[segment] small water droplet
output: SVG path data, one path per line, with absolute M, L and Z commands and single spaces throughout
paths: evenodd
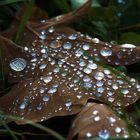
M 101 72 L 96 72 L 95 76 L 93 77 L 98 80 L 102 80 L 104 78 L 104 74 Z
M 95 118 L 94 116 L 94 120 L 97 121 L 95 122 L 100 121 L 100 116 L 96 116 Z
M 127 89 L 121 89 L 121 92 L 124 94 L 128 94 L 129 92 L 129 90 Z
M 108 139 L 110 136 L 110 135 L 109 131 L 105 129 L 105 130 L 98 131 L 100 132 L 98 134 L 100 138 L 104 139 Z
M 119 127 L 116 127 L 115 130 L 116 133 L 119 133 L 123 130 Z
M 53 33 L 55 30 L 55 29 L 52 25 L 48 30 L 49 33 Z
M 136 48 L 136 46 L 132 44 L 123 44 L 121 45 L 120 46 L 120 47 L 125 48 Z
M 54 48 L 60 48 L 62 45 L 62 41 L 58 40 L 56 40 L 52 41 L 49 45 L 49 47 Z
M 73 40 L 75 40 L 77 38 L 77 34 L 72 34 L 68 36 L 68 39 Z
M 92 114 L 95 115 L 96 115 L 100 112 L 98 110 L 94 110 Z
M 103 82 L 102 81 L 98 81 L 97 80 L 96 85 L 99 87 L 103 86 Z
M 100 54 L 105 57 L 113 55 L 112 54 L 112 50 L 110 48 L 106 48 L 106 47 L 102 49 L 101 48 Z
M 72 104 L 73 103 L 69 101 L 65 103 L 66 108 L 67 107 L 70 107 Z
M 84 51 L 80 48 L 75 51 L 75 56 L 78 57 L 82 56 L 84 53 Z
M 43 97 L 43 101 L 49 101 L 50 97 L 46 95 L 44 96 Z
M 39 34 L 39 38 L 43 40 L 45 40 L 47 38 L 46 33 L 46 31 L 44 30 L 40 32 L 42 33 Z
M 16 58 L 12 60 L 11 60 L 9 65 L 11 66 L 9 67 L 15 71 L 20 71 L 24 70 L 27 64 L 28 63 L 24 60 L 26 59 L 20 58 Z
M 89 68 L 93 70 L 97 69 L 97 64 L 93 63 L 90 63 L 86 66 Z
M 51 76 L 47 76 L 49 77 L 42 77 L 43 81 L 46 83 L 48 83 L 52 81 L 53 77 Z
M 87 132 L 86 135 L 87 138 L 91 138 L 92 136 L 93 135 L 89 132 Z
M 45 69 L 47 66 L 47 64 L 43 64 L 38 67 L 41 69 Z
M 86 69 L 85 67 L 83 71 L 87 74 L 90 74 L 92 71 L 92 69 L 86 67 Z
M 72 44 L 70 42 L 66 42 L 63 44 L 63 48 L 66 49 L 71 49 L 72 48 Z
M 55 87 L 53 87 L 49 89 L 48 92 L 48 93 L 52 94 L 56 92 L 57 90 L 57 88 Z
M 90 49 L 90 45 L 89 44 L 85 44 L 82 46 L 83 50 L 89 50 Z

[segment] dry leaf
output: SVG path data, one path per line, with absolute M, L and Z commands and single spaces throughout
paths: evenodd
M 37 122 L 45 120 L 55 116 L 61 116 L 79 113 L 89 99 L 94 99 L 108 104 L 112 106 L 127 106 L 135 102 L 139 98 L 140 86 L 135 79 L 125 76 L 118 72 L 113 72 L 108 68 L 98 64 L 97 60 L 114 65 L 121 65 L 134 63 L 140 60 L 140 49 L 131 45 L 125 46 L 125 48 L 119 47 L 121 46 L 102 42 L 95 38 L 91 38 L 73 30 L 67 27 L 63 28 L 50 26 L 53 24 L 49 24 L 50 28 L 43 28 L 47 25 L 34 29 L 28 27 L 25 31 L 22 38 L 23 38 L 22 42 L 20 46 L 2 36 L 0 38 L 1 48 L 4 60 L 2 66 L 6 68 L 5 72 L 8 76 L 9 81 L 14 82 L 18 82 L 6 95 L 0 98 L 0 107 L 6 114 L 15 115 Z M 54 25 L 74 20 L 77 14 L 73 15 L 70 12 L 70 18 L 65 21 L 61 18 L 57 21 L 50 19 Z M 89 2 L 83 7 L 76 11 L 79 16 L 83 14 L 85 10 L 85 6 L 89 6 Z M 9 51 L 12 47 L 14 51 Z M 17 122 L 21 124 L 25 122 Z M 39 32 L 36 34 L 33 32 Z M 130 58 L 127 61 L 126 58 Z M 120 53 L 122 54 L 120 58 Z
M 102 104 L 90 103 L 88 103 L 84 108 L 75 118 L 72 124 L 67 140 L 71 140 L 76 136 L 78 137 L 77 140 L 84 140 L 86 139 L 98 137 L 102 139 L 107 139 L 111 137 L 121 137 L 128 138 L 129 136 L 129 134 L 124 120 L 123 120 L 119 117 L 116 114 L 113 110 L 106 105 Z M 133 134 L 135 137 L 138 136 L 134 131 Z

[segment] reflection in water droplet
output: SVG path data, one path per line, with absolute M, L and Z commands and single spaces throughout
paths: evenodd
M 24 60 L 26 59 L 20 58 L 16 58 L 12 60 L 11 60 L 9 65 L 11 66 L 9 67 L 15 71 L 20 71 L 24 70 L 27 64 L 28 63 Z
M 58 40 L 56 40 L 52 41 L 49 45 L 49 47 L 54 48 L 58 48 L 62 46 L 62 41 Z
M 109 48 L 105 48 L 107 47 L 103 48 L 100 52 L 101 55 L 105 57 L 107 56 L 111 56 L 112 54 L 112 50 Z

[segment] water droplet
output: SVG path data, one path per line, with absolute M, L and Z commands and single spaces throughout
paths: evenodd
M 84 76 L 83 80 L 84 82 L 88 82 L 92 80 L 91 79 L 89 76 Z
M 40 35 L 39 33 L 39 38 L 43 40 L 45 40 L 47 38 L 45 29 L 44 31 L 41 31 Z
M 98 81 L 97 80 L 96 85 L 99 87 L 103 86 L 103 82 L 102 81 Z
M 94 116 L 94 120 L 97 121 L 95 122 L 100 121 L 100 116 L 96 116 L 95 118 Z
M 103 48 L 100 52 L 101 55 L 105 57 L 107 56 L 111 56 L 112 54 L 112 50 L 109 48 L 105 48 L 107 47 Z
M 112 87 L 115 91 L 116 90 L 119 88 L 117 84 L 113 84 Z
M 68 39 L 73 40 L 75 40 L 77 38 L 77 34 L 72 34 L 68 36 Z
M 82 56 L 84 53 L 84 51 L 80 48 L 75 51 L 75 56 L 78 57 Z
M 99 43 L 101 41 L 97 38 L 93 38 L 92 41 L 95 43 Z
M 49 47 L 54 48 L 60 48 L 62 45 L 62 41 L 58 40 L 56 40 L 52 41 L 49 45 Z
M 65 105 L 66 107 L 70 107 L 72 104 L 72 102 L 68 101 L 70 102 L 66 102 Z
M 43 97 L 43 101 L 49 101 L 50 97 L 46 95 L 44 96 Z
M 41 53 L 44 53 L 42 54 L 47 53 L 47 49 L 46 48 L 42 48 L 44 49 L 41 49 Z
M 48 30 L 49 33 L 53 33 L 55 30 L 55 29 L 52 25 Z
M 26 59 L 20 58 L 16 58 L 12 60 L 11 60 L 9 65 L 11 66 L 9 67 L 15 71 L 20 71 L 24 70 L 27 64 L 28 63 L 24 60 Z
M 97 115 L 99 113 L 98 110 L 94 110 L 92 114 L 95 115 Z
M 108 139 L 110 136 L 110 135 L 109 131 L 105 129 L 106 130 L 101 130 L 98 134 L 100 138 L 104 139 Z
M 21 103 L 19 107 L 21 110 L 25 109 L 28 104 L 28 99 L 23 99 L 25 100 Z
M 101 72 L 96 72 L 95 76 L 93 77 L 98 80 L 102 80 L 104 78 L 104 74 Z
M 45 69 L 47 65 L 48 64 L 43 64 L 38 67 L 41 69 Z
M 87 88 L 87 89 L 92 87 L 92 83 L 88 82 L 84 82 L 83 87 Z
M 136 46 L 132 44 L 123 44 L 121 45 L 120 46 L 120 47 L 125 48 L 136 48 Z
M 89 50 L 90 49 L 90 45 L 89 44 L 85 44 L 82 46 L 83 50 Z
M 53 87 L 49 89 L 48 92 L 48 93 L 52 94 L 56 92 L 57 90 L 57 88 L 55 87 Z
M 89 68 L 93 70 L 97 69 L 97 64 L 93 63 L 90 63 L 86 66 Z
M 87 131 L 86 136 L 88 138 L 92 137 L 92 135 L 89 131 L 88 133 Z
M 92 71 L 92 69 L 88 68 L 84 68 L 84 70 L 83 70 L 86 74 L 90 74 Z
M 111 74 L 110 70 L 106 69 L 104 69 L 104 73 L 107 75 Z
M 128 94 L 129 92 L 129 90 L 127 89 L 121 89 L 121 92 L 124 94 Z
M 97 92 L 99 93 L 103 93 L 104 92 L 104 88 L 102 87 L 97 87 Z
M 53 77 L 51 76 L 47 76 L 49 77 L 42 77 L 43 81 L 46 83 L 48 83 L 52 81 Z
M 120 127 L 116 127 L 115 130 L 116 133 L 120 133 L 122 131 Z
M 63 44 L 63 48 L 66 49 L 71 49 L 72 48 L 72 44 L 70 42 L 66 42 Z
M 109 117 L 109 123 L 115 123 L 116 121 L 117 120 L 113 117 Z
M 86 65 L 85 61 L 82 59 L 80 59 L 79 65 L 82 67 Z
M 43 88 L 42 89 L 41 87 L 40 92 L 42 95 L 45 91 L 45 89 Z

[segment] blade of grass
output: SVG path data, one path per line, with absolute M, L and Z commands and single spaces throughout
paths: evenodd
M 1 1 L 0 2 L 0 6 L 1 6 L 14 3 L 18 2 L 22 2 L 27 0 L 3 0 Z
M 16 136 L 6 123 L 2 120 L 0 120 L 3 125 L 5 128 L 9 133 L 13 139 L 14 140 L 18 140 L 18 138 Z
M 30 124 L 30 125 L 35 127 L 39 129 L 44 131 L 45 132 L 49 133 L 50 134 L 59 140 L 67 140 L 65 138 L 58 133 L 49 128 L 42 125 L 38 123 L 34 123 L 33 121 L 25 119 L 24 120 L 21 118 L 16 116 L 6 115 L 0 114 L 0 116 L 11 120 L 25 122 L 28 124 Z
M 33 6 L 34 6 L 35 1 L 34 0 L 30 0 L 24 13 L 19 26 L 16 37 L 15 42 L 16 42 L 20 41 L 22 32 L 23 32 L 25 26 L 31 15 Z

